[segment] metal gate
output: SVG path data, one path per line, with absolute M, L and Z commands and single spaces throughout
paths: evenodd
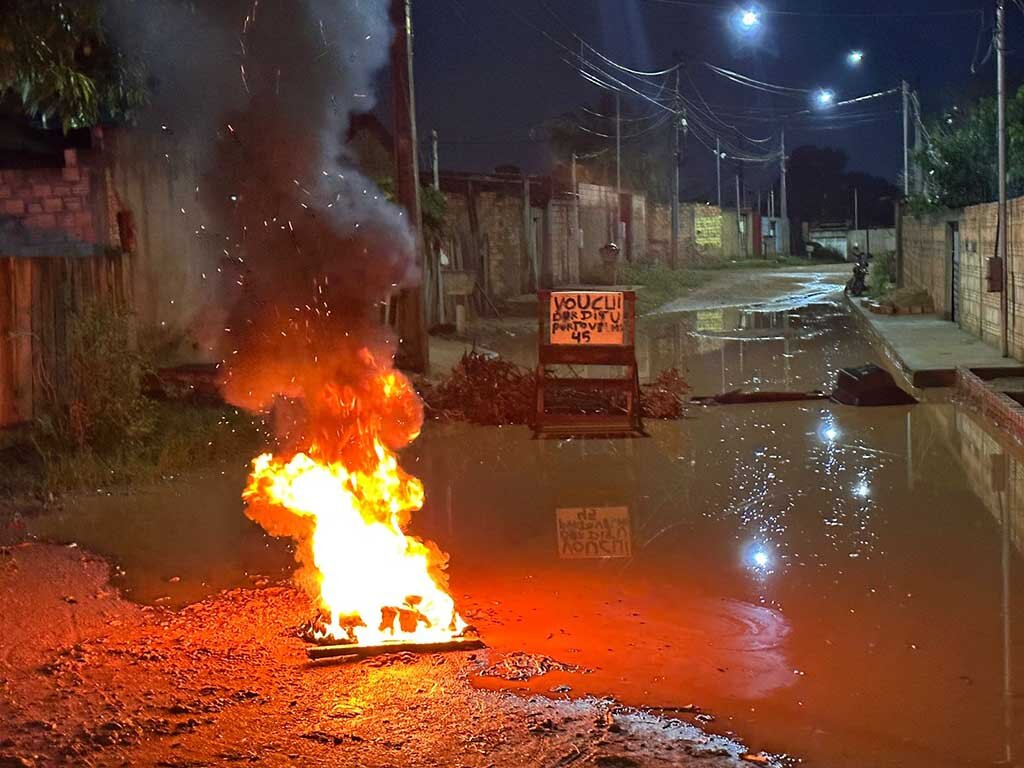
M 960 319 L 960 235 L 958 222 L 949 222 L 949 246 L 951 250 L 951 293 L 950 316 L 951 321 L 959 323 Z

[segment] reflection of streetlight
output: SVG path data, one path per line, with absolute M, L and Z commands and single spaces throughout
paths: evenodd
M 863 480 L 855 486 L 853 490 L 854 495 L 859 498 L 864 499 L 868 498 L 870 494 L 870 487 L 867 481 Z
M 848 63 L 852 66 L 857 66 L 861 64 L 863 60 L 864 56 L 863 51 L 859 50 L 853 50 L 848 54 L 847 59 Z

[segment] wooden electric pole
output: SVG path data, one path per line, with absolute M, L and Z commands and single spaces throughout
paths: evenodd
M 429 369 L 429 347 L 426 323 L 424 292 L 427 282 L 422 236 L 417 139 L 415 116 L 412 15 L 411 0 L 391 0 L 390 14 L 394 32 L 390 58 L 394 109 L 394 152 L 397 201 L 407 212 L 409 226 L 413 236 L 416 263 L 420 273 L 419 285 L 402 288 L 399 295 L 396 326 L 399 337 L 397 364 L 405 370 L 424 373 Z

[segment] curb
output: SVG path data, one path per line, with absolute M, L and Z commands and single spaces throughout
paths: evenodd
M 861 329 L 869 337 L 871 346 L 880 352 L 890 370 L 901 378 L 906 387 L 914 391 L 922 386 L 915 381 L 916 373 L 910 369 L 881 333 L 876 329 L 850 296 L 844 292 L 843 299 L 855 321 Z
M 955 393 L 957 400 L 988 420 L 995 426 L 1019 444 L 1024 444 L 1024 407 L 1008 396 L 988 386 L 983 379 L 965 367 L 957 367 Z

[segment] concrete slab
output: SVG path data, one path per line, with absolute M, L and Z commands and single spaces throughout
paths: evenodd
M 906 373 L 915 387 L 949 387 L 955 384 L 957 366 L 967 368 L 983 379 L 1024 375 L 1024 364 L 1013 358 L 1004 358 L 999 350 L 948 321 L 933 315 L 884 315 L 872 313 L 857 301 L 847 297 L 848 304 L 894 363 Z

